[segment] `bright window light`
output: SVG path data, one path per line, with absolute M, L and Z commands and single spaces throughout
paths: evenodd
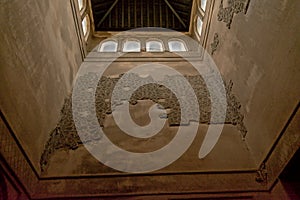
M 140 42 L 136 41 L 127 41 L 124 43 L 123 52 L 140 52 L 141 50 L 141 46 Z
M 201 0 L 201 8 L 204 12 L 206 10 L 206 6 L 207 0 Z
M 148 41 L 146 44 L 146 48 L 147 52 L 163 52 L 163 46 L 161 42 L 157 41 Z
M 198 16 L 197 21 L 197 31 L 199 35 L 200 37 L 202 32 L 203 23 L 202 19 Z
M 102 44 L 100 48 L 100 52 L 117 52 L 118 43 L 114 41 L 107 41 L 103 43 Z
M 168 43 L 170 52 L 180 52 L 187 51 L 187 50 L 184 43 L 181 41 L 171 41 Z

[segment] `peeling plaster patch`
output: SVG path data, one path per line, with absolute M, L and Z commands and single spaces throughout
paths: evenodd
M 229 0 L 224 2 L 224 0 L 221 0 L 221 3 L 219 9 L 218 16 L 218 20 L 223 22 L 226 23 L 227 28 L 230 29 L 231 27 L 232 22 L 235 15 L 241 13 L 242 11 L 245 15 L 247 12 L 248 8 L 250 1 L 251 0 Z
M 213 55 L 218 48 L 220 42 L 218 33 L 215 33 L 213 42 L 211 44 L 211 55 Z
M 231 81 L 225 85 L 227 100 L 227 110 L 225 122 L 224 123 L 222 113 L 211 122 L 211 102 L 208 90 L 204 81 L 201 75 L 195 76 L 185 76 L 194 90 L 198 100 L 200 112 L 201 113 L 200 118 L 195 117 L 195 110 L 189 109 L 187 116 L 189 118 L 185 119 L 181 125 L 181 108 L 175 95 L 166 87 L 156 84 L 150 84 L 144 85 L 135 91 L 132 96 L 129 103 L 134 106 L 141 100 L 150 100 L 161 105 L 164 109 L 169 109 L 168 114 L 160 117 L 168 119 L 170 126 L 189 125 L 191 122 L 196 121 L 203 124 L 221 124 L 225 123 L 234 125 L 240 132 L 243 138 L 246 138 L 247 130 L 243 122 L 244 116 L 240 111 L 241 105 L 232 91 L 233 86 L 233 82 Z M 72 107 L 72 99 L 70 97 L 65 100 L 64 106 L 61 112 L 61 119 L 57 126 L 52 132 L 48 141 L 45 146 L 45 148 L 40 160 L 40 164 L 42 171 L 45 171 L 49 162 L 50 157 L 55 151 L 63 149 L 66 150 L 74 150 L 84 143 L 102 139 L 96 134 L 92 137 L 87 137 L 85 141 L 82 141 L 78 136 L 73 118 Z M 101 127 L 105 127 L 105 120 L 109 114 L 113 112 L 116 105 L 110 101 L 112 95 L 113 89 L 122 76 L 121 74 L 118 78 L 107 77 L 103 76 L 98 83 L 98 85 L 95 96 L 95 104 L 96 112 L 99 124 Z M 91 72 L 83 76 L 79 77 L 84 85 L 96 81 L 97 75 Z M 165 77 L 167 82 L 171 85 L 174 85 L 184 91 L 186 89 L 177 80 L 179 78 L 174 75 Z M 144 80 L 136 74 L 132 74 L 132 81 L 123 84 L 134 88 L 140 84 L 139 82 Z M 124 97 L 128 91 L 124 90 L 120 90 L 120 94 L 117 95 L 121 98 Z M 86 115 L 85 111 L 89 105 L 84 105 L 81 115 Z M 91 133 L 95 133 L 95 130 L 90 128 L 95 126 L 89 126 L 85 124 Z M 86 97 L 83 92 L 82 92 L 80 101 L 84 101 Z M 150 75 L 147 79 L 153 79 Z

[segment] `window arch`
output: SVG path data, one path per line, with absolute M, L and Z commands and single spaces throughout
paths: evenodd
M 180 40 L 170 40 L 168 43 L 169 48 L 170 52 L 182 52 L 187 51 L 187 50 L 186 46 L 184 42 Z
M 200 2 L 199 1 L 200 4 L 199 6 L 204 12 L 206 9 L 207 0 L 199 0 Z
M 155 40 L 150 40 L 146 42 L 146 51 L 149 52 L 163 52 L 164 50 L 162 42 Z
M 201 36 L 203 24 L 203 22 L 200 16 L 199 17 L 198 15 L 197 20 L 196 26 L 198 35 Z
M 87 40 L 90 30 L 90 20 L 88 15 L 85 15 L 85 16 L 82 21 L 82 26 L 83 34 L 86 40 Z
M 85 5 L 85 0 L 78 0 L 79 10 L 80 11 L 82 11 L 84 9 Z
M 140 41 L 136 40 L 126 40 L 128 41 L 124 42 L 123 48 L 123 52 L 140 52 L 141 50 L 141 45 Z
M 117 52 L 118 44 L 116 41 L 110 40 L 108 41 L 104 41 L 99 47 L 98 51 L 101 52 Z

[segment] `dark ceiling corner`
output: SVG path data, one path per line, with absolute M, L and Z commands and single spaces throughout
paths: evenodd
M 190 20 L 192 5 L 193 0 L 92 0 L 92 8 L 95 26 L 95 31 L 124 31 L 136 28 L 147 27 L 158 27 L 171 29 L 176 31 L 185 32 L 189 31 Z

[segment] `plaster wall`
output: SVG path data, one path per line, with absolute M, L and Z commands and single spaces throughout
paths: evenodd
M 55 127 L 59 119 L 61 109 L 65 98 L 71 91 L 74 78 L 82 59 L 74 22 L 70 0 L 47 0 L 39 1 L 17 0 L 2 0 L 0 3 L 0 71 L 0 108 L 8 122 L 11 126 L 34 167 L 38 169 L 40 157 L 50 133 Z
M 247 14 L 242 13 L 234 14 L 233 21 L 231 25 L 231 30 L 227 28 L 225 23 L 219 21 L 217 16 L 221 0 L 216 0 L 215 3 L 208 41 L 208 49 L 210 52 L 210 43 L 213 42 L 214 34 L 218 32 L 220 42 L 216 52 L 213 56 L 215 61 L 221 72 L 226 80 L 233 80 L 234 85 L 233 90 L 242 104 L 242 109 L 244 113 L 245 117 L 244 121 L 248 130 L 246 141 L 258 165 L 265 157 L 286 123 L 299 102 L 300 96 L 300 86 L 299 82 L 300 72 L 299 64 L 300 59 L 299 55 L 300 49 L 300 2 L 295 0 L 250 0 L 250 3 Z M 226 2 L 223 7 L 227 7 Z

